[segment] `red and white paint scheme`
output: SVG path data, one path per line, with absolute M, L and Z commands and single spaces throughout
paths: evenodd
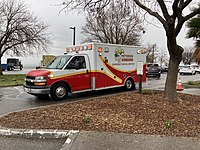
M 137 73 L 137 66 L 138 62 L 143 62 L 143 71 L 142 82 L 146 81 L 146 55 L 144 47 L 122 45 L 114 44 L 109 44 L 93 42 L 89 43 L 66 48 L 66 52 L 64 55 L 58 56 L 50 62 L 47 65 L 44 69 L 38 69 L 27 73 L 25 81 L 24 88 L 27 93 L 37 96 L 46 96 L 50 94 L 53 99 L 57 100 L 61 100 L 66 98 L 69 92 L 73 93 L 78 92 L 90 91 L 123 86 L 128 90 L 135 88 L 137 82 L 139 82 L 139 76 Z

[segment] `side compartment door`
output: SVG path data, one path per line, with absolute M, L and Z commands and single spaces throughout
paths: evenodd
M 77 56 L 73 57 L 66 67 L 65 69 L 70 70 L 71 73 L 66 77 L 66 79 L 70 85 L 72 89 L 72 91 L 77 91 L 86 90 L 91 88 L 91 75 L 88 57 L 85 55 L 83 56 Z

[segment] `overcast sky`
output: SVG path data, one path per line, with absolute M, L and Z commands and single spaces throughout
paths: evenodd
M 66 47 L 72 45 L 72 42 L 73 30 L 69 30 L 70 26 L 75 26 L 76 28 L 76 44 L 80 43 L 83 36 L 80 32 L 80 27 L 84 25 L 84 21 L 85 19 L 84 15 L 79 14 L 70 12 L 72 13 L 65 14 L 65 12 L 61 12 L 59 15 L 59 10 L 60 12 L 61 8 L 58 4 L 64 2 L 61 0 L 24 0 L 27 4 L 30 9 L 30 11 L 43 20 L 44 22 L 50 26 L 50 31 L 52 34 L 52 39 L 53 45 L 47 49 L 49 54 L 59 55 L 64 53 Z M 166 39 L 164 29 L 156 27 L 149 23 L 142 37 L 142 45 L 147 45 L 147 43 L 151 43 L 152 44 L 156 43 L 158 47 L 162 50 L 166 50 Z M 183 46 L 184 47 L 188 47 L 193 46 L 193 41 L 190 39 L 185 39 L 186 31 L 186 29 L 185 25 L 184 25 L 178 38 L 178 44 Z M 28 66 L 34 67 L 40 64 L 41 56 L 31 56 L 27 58 L 22 57 L 22 63 L 23 63 L 25 67 Z

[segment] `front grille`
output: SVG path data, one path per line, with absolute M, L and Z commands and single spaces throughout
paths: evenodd
M 26 79 L 30 79 L 34 80 L 35 78 L 35 76 L 26 76 Z
M 29 86 L 34 86 L 34 84 L 35 83 L 31 82 L 26 81 L 26 85 Z
M 29 86 L 34 86 L 34 82 L 30 82 L 33 81 L 35 78 L 35 76 L 26 76 L 26 85 Z

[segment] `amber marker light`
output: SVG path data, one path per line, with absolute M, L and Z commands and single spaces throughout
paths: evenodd
M 35 82 L 34 85 L 37 86 L 43 86 L 47 84 L 44 82 Z

